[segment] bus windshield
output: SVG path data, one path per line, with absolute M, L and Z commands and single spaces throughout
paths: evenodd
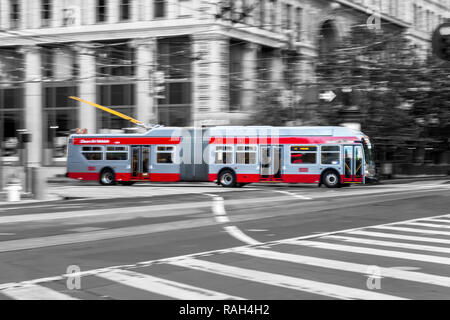
M 365 156 L 366 163 L 369 164 L 373 164 L 374 159 L 373 158 L 373 154 L 372 147 L 369 141 L 365 139 L 363 139 L 363 144 Z

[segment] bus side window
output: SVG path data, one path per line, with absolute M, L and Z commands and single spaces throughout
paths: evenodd
M 322 164 L 333 165 L 339 165 L 340 163 L 340 147 L 338 146 L 322 146 L 321 149 L 321 162 Z
M 216 146 L 215 155 L 215 163 L 218 164 L 232 164 L 233 162 L 233 157 L 234 155 L 233 150 L 233 146 L 227 146 L 224 145 L 220 146 Z
M 111 161 L 120 160 L 128 160 L 128 147 L 126 146 L 107 146 L 106 155 L 106 160 L 113 160 Z
M 98 161 L 103 160 L 103 146 L 83 146 L 82 149 L 82 154 L 87 160 L 92 161 Z
M 239 164 L 256 164 L 256 155 L 257 147 L 255 146 L 237 146 L 236 155 L 236 163 Z
M 291 165 L 292 164 L 316 164 L 317 162 L 317 147 L 315 146 L 292 146 L 290 152 Z
M 175 147 L 171 146 L 158 146 L 157 149 L 157 163 L 168 164 L 170 164 L 174 162 L 174 155 Z

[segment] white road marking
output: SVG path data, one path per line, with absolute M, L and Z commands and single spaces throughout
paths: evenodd
M 387 225 L 380 225 L 382 226 L 369 227 L 371 228 L 382 229 L 399 231 L 412 232 L 417 233 L 426 234 L 443 235 L 450 236 L 450 232 L 435 230 L 420 229 L 403 227 L 398 227 Z
M 446 223 L 450 224 L 450 219 L 446 220 L 448 219 L 428 219 L 425 221 L 430 222 L 439 222 Z
M 286 191 L 279 190 L 275 190 L 273 191 L 289 195 L 296 198 L 304 200 L 312 200 L 312 198 L 310 197 L 305 196 L 297 194 L 298 193 L 294 193 Z
M 265 259 L 270 259 L 287 262 L 337 270 L 345 272 L 352 272 L 369 275 L 368 271 L 369 265 L 355 263 L 336 260 L 326 259 L 287 253 L 283 253 L 270 250 L 266 250 L 251 248 L 242 248 L 236 250 L 237 253 Z M 436 285 L 439 286 L 450 287 L 450 277 L 438 276 L 424 273 L 414 272 L 391 268 L 379 267 L 381 276 L 390 278 Z
M 97 276 L 117 283 L 147 291 L 172 298 L 186 300 L 243 300 L 242 298 L 225 294 L 218 292 L 197 287 L 144 274 L 126 270 L 114 270 L 112 271 L 98 274 Z
M 78 300 L 78 299 L 49 288 L 33 284 L 29 284 L 31 285 L 27 285 L 20 287 L 14 287 L 5 289 L 0 292 L 11 298 L 18 300 Z
M 262 244 L 262 243 L 250 237 L 244 233 L 238 228 L 234 226 L 225 226 L 224 228 L 226 232 L 235 238 L 247 244 L 252 245 L 257 245 Z
M 379 256 L 390 257 L 400 259 L 405 259 L 439 264 L 450 265 L 450 258 L 429 255 L 419 254 L 397 251 L 386 250 L 376 249 L 365 247 L 360 247 L 344 245 L 335 244 L 322 242 L 301 240 L 293 241 L 292 240 L 291 244 L 310 247 L 330 250 L 341 251 L 352 253 L 356 253 L 368 255 L 374 255 Z
M 450 248 L 422 245 L 408 243 L 404 243 L 387 241 L 383 241 L 368 239 L 358 238 L 343 236 L 329 235 L 331 236 L 325 236 L 324 239 L 332 239 L 341 240 L 347 242 L 366 244 L 378 246 L 383 246 L 400 248 L 418 250 L 445 253 L 450 253 Z
M 430 223 L 412 222 L 405 225 L 407 225 L 420 226 L 436 228 L 450 229 L 450 225 L 434 224 Z
M 340 299 L 367 299 L 374 300 L 378 299 L 401 300 L 405 299 L 396 296 L 390 295 L 332 284 L 293 277 L 284 275 L 265 272 L 237 267 L 191 258 L 183 258 L 170 260 L 166 263 L 186 268 L 217 274 L 224 276 L 236 278 L 243 280 L 256 282 L 285 288 Z
M 204 194 L 213 197 L 213 205 L 212 207 L 214 215 L 216 221 L 220 223 L 229 223 L 230 219 L 227 216 L 224 203 L 224 198 L 213 194 Z M 234 226 L 226 226 L 222 228 L 230 235 L 238 240 L 250 245 L 254 245 L 261 244 L 260 242 L 252 238 L 241 231 L 238 227 Z
M 359 231 L 356 231 L 348 232 L 348 234 L 355 235 L 360 235 L 372 237 L 377 237 L 394 239 L 398 239 L 415 241 L 428 242 L 437 243 L 450 244 L 450 239 L 431 238 L 429 237 L 412 236 L 396 234 L 367 231 L 361 231 L 363 230 Z

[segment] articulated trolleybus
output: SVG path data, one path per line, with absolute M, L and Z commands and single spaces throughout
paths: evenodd
M 120 184 L 131 185 L 136 182 L 210 181 L 226 187 L 239 187 L 249 183 L 270 182 L 323 184 L 330 188 L 366 183 L 375 177 L 375 171 L 369 138 L 361 132 L 346 127 L 283 127 L 221 126 L 220 127 L 200 128 L 155 127 L 144 134 L 100 134 L 94 135 L 78 134 L 70 136 L 68 148 L 68 177 L 81 180 L 95 180 L 104 185 Z

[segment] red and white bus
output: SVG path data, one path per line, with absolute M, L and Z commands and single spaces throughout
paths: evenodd
M 69 139 L 67 169 L 68 177 L 81 180 L 95 180 L 104 185 L 120 184 L 129 185 L 141 181 L 155 182 L 208 181 L 215 182 L 225 187 L 238 187 L 250 183 L 265 182 L 308 183 L 323 184 L 331 188 L 354 184 L 362 184 L 375 178 L 375 170 L 372 158 L 372 149 L 369 138 L 361 132 L 346 127 L 286 127 L 220 126 L 222 127 L 199 128 L 156 127 L 143 134 L 121 134 L 71 135 Z

